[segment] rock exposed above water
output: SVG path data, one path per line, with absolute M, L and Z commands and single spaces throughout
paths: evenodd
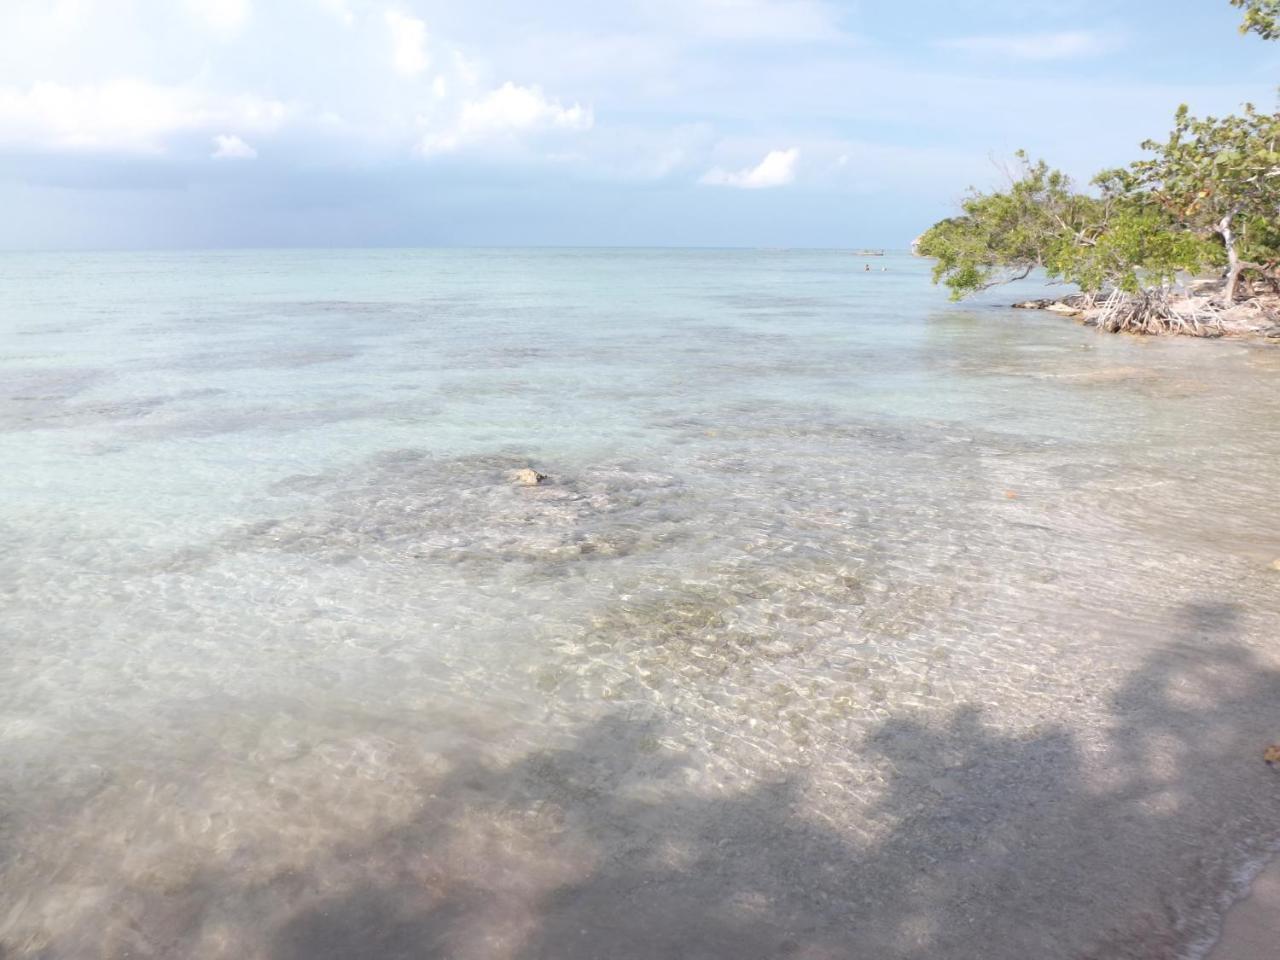
M 541 484 L 547 480 L 548 476 L 537 471 L 532 468 L 526 467 L 515 471 L 512 476 L 514 482 L 521 485 L 532 486 Z
M 1039 299 L 1014 303 L 1013 307 L 1019 309 L 1027 309 L 1044 310 L 1071 316 L 1081 315 L 1082 310 L 1065 301 L 1048 299 Z

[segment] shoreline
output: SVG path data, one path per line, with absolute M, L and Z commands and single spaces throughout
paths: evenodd
M 1139 329 L 1127 326 L 1115 326 L 1108 315 L 1111 305 L 1094 297 L 1078 293 L 1056 298 L 1044 298 L 1021 301 L 1010 304 L 1013 309 L 1048 311 L 1073 319 L 1082 325 L 1115 332 L 1154 336 L 1187 336 L 1199 339 L 1225 339 L 1244 340 L 1275 345 L 1280 344 L 1280 297 L 1255 297 L 1225 310 L 1203 292 L 1197 291 L 1169 297 L 1170 314 L 1186 318 L 1186 322 L 1180 322 L 1157 328 Z
M 1274 960 L 1280 939 L 1280 853 L 1276 853 L 1250 882 L 1248 892 L 1227 910 L 1219 937 L 1206 953 L 1206 960 Z

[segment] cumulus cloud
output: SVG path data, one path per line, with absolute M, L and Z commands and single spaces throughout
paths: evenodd
M 397 72 L 406 76 L 414 76 L 424 71 L 428 65 L 426 47 L 427 33 L 424 21 L 396 10 L 388 10 L 385 15 L 385 20 L 390 32 L 392 45 L 392 65 Z
M 135 81 L 118 81 L 99 85 L 73 85 L 37 83 L 25 88 L 0 86 L 0 145 L 14 145 L 27 148 L 139 153 L 162 153 L 166 137 L 175 133 L 226 128 L 265 132 L 277 129 L 287 113 L 283 103 L 251 96 L 229 97 L 213 96 L 193 88 L 152 84 Z
M 254 159 L 258 156 L 257 151 L 237 135 L 229 134 L 219 134 L 213 138 L 215 149 L 211 155 L 211 159 Z
M 237 32 L 250 17 L 250 0 L 185 0 L 189 11 L 208 26 L 217 32 L 229 34 Z
M 793 182 L 800 154 L 796 147 L 784 150 L 774 150 L 769 152 L 759 164 L 736 171 L 727 171 L 719 167 L 708 170 L 699 181 L 705 185 L 733 187 L 743 189 L 760 189 L 784 186 Z
M 547 98 L 538 86 L 527 87 L 508 82 L 478 99 L 465 102 L 453 124 L 442 132 L 428 134 L 421 142 L 422 151 L 428 154 L 452 151 L 469 144 L 505 138 L 513 135 L 552 131 L 581 131 L 590 129 L 594 123 L 593 112 L 577 103 L 565 108 L 559 101 Z
M 1065 31 L 1053 33 L 1038 33 L 1014 35 L 958 37 L 940 41 L 935 45 L 943 48 L 957 50 L 971 54 L 1029 61 L 1045 61 L 1095 56 L 1114 49 L 1116 44 L 1112 38 L 1104 37 L 1089 31 Z

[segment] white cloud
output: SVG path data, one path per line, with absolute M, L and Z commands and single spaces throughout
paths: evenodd
M 216 149 L 211 155 L 211 159 L 254 159 L 258 156 L 257 151 L 237 135 L 229 134 L 219 134 L 212 138 Z
M 203 21 L 216 32 L 230 34 L 237 32 L 249 18 L 251 9 L 250 0 L 186 0 L 187 7 L 192 14 Z
M 834 40 L 842 36 L 834 7 L 822 0 L 666 0 L 651 4 L 650 9 L 665 22 L 667 31 L 673 30 L 700 39 L 727 41 L 752 41 L 795 42 L 819 40 Z
M 688 177 L 690 171 L 705 169 L 707 155 L 718 144 L 714 127 L 706 123 L 681 124 L 660 129 L 635 120 L 621 119 L 599 123 L 599 133 L 588 138 L 575 138 L 571 145 L 578 148 L 573 154 L 571 167 L 590 176 L 629 182 L 653 181 L 674 176 Z
M 351 27 L 355 21 L 355 16 L 348 5 L 348 0 L 317 0 L 320 6 L 322 7 L 346 26 Z
M 54 0 L 49 10 L 53 22 L 61 29 L 78 29 L 86 23 L 92 12 L 92 0 Z
M 770 151 L 758 165 L 737 171 L 727 171 L 719 167 L 710 170 L 699 180 L 704 185 L 725 186 L 743 189 L 760 189 L 784 186 L 793 182 L 800 155 L 798 148 Z
M 75 86 L 40 82 L 25 88 L 0 86 L 0 145 L 15 145 L 30 148 L 145 153 L 163 152 L 167 136 L 181 132 L 233 128 L 258 132 L 271 132 L 282 123 L 287 110 L 282 102 L 247 96 L 217 97 L 189 87 L 156 85 L 135 81 L 118 81 L 106 84 Z
M 421 20 L 395 10 L 388 10 L 385 14 L 385 20 L 391 34 L 392 48 L 392 63 L 395 70 L 404 76 L 414 76 L 424 71 L 428 65 L 426 46 L 427 33 L 425 23 Z
M 1066 32 L 1013 35 L 962 37 L 939 41 L 936 45 L 943 48 L 959 50 L 971 54 L 1029 61 L 1044 61 L 1092 57 L 1115 49 L 1117 45 L 1114 39 L 1086 31 L 1064 31 Z
M 477 65 L 473 62 L 459 50 L 453 50 L 452 55 L 454 71 L 461 84 L 469 89 L 478 86 L 480 73 Z
M 513 135 L 557 130 L 566 131 L 580 131 L 590 129 L 594 123 L 593 112 L 577 103 L 565 108 L 558 100 L 549 100 L 538 86 L 525 87 L 509 82 L 478 99 L 464 103 L 453 125 L 442 132 L 428 135 L 421 143 L 422 152 L 429 154 L 452 151 L 468 144 L 505 138 Z
M 913 185 L 936 183 L 930 180 L 940 170 L 946 171 L 949 186 L 957 182 L 980 183 L 991 176 L 990 158 L 962 149 L 949 149 L 938 145 L 910 146 L 841 138 L 814 137 L 800 140 L 798 146 L 804 161 L 804 180 L 808 189 L 872 195 L 893 192 L 909 195 Z M 740 150 L 751 143 L 738 144 L 721 140 L 718 148 Z M 948 189 L 947 198 L 955 191 Z

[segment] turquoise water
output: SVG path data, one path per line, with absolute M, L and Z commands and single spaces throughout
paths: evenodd
M 4 957 L 1096 957 L 1201 955 L 1242 880 L 1280 840 L 1280 791 L 1260 752 L 1280 735 L 1280 524 L 1272 505 L 1280 483 L 1280 352 L 1258 345 L 1103 337 L 1057 317 L 1002 308 L 1031 287 L 956 307 L 927 282 L 927 264 L 901 255 L 868 261 L 837 251 L 440 250 L 0 256 L 0 915 Z M 511 471 L 530 464 L 551 478 L 538 488 L 513 485 Z

